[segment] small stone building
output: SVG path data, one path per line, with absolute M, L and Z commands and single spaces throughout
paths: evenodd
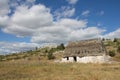
M 62 60 L 64 62 L 80 62 L 82 59 L 84 61 L 86 57 L 88 60 L 87 62 L 92 62 L 93 60 L 96 61 L 95 59 L 97 58 L 97 59 L 101 58 L 99 59 L 104 58 L 103 55 L 106 55 L 106 50 L 104 46 L 102 41 L 99 39 L 91 39 L 87 40 L 83 40 L 74 42 L 69 42 L 65 49 L 64 54 Z M 105 59 L 101 59 L 103 60 Z

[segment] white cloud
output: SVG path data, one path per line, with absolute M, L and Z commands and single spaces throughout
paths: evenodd
M 90 12 L 89 10 L 85 10 L 87 11 L 83 11 L 81 15 L 84 16 L 88 16 Z
M 0 0 L 0 16 L 3 16 L 9 13 L 9 4 L 8 6 L 9 0 Z
M 0 16 L 0 26 L 2 27 L 7 26 L 7 25 L 9 21 L 9 17 L 7 16 Z
M 31 36 L 30 37 L 31 39 L 29 40 L 33 43 L 37 43 L 41 44 L 48 43 L 60 43 L 64 42 L 65 43 L 72 40 L 77 40 L 91 38 L 96 38 L 101 35 L 102 31 L 103 32 L 105 31 L 96 27 L 89 27 L 87 24 L 88 22 L 84 20 L 73 19 L 67 18 L 73 16 L 75 12 L 75 9 L 70 7 L 66 7 L 60 10 L 64 11 L 59 15 L 63 17 L 59 19 L 55 21 L 54 22 L 53 14 L 51 14 L 50 9 L 45 6 L 41 4 L 37 5 L 33 5 L 30 7 L 26 5 L 23 5 L 17 6 L 15 12 L 10 17 L 8 16 L 0 18 L 0 22 L 2 21 L 2 18 L 4 24 L 0 24 L 5 26 L 2 27 L 2 31 L 7 32 L 5 33 L 13 34 L 19 37 Z M 23 42 L 21 47 L 18 47 L 17 47 L 12 44 L 16 44 L 21 45 L 21 43 L 8 43 L 8 45 L 11 45 L 15 47 L 16 47 L 14 51 L 13 47 L 11 50 L 10 46 L 7 48 L 6 46 L 7 52 L 16 51 L 24 50 L 24 46 L 27 45 L 31 46 L 31 45 L 24 43 L 23 45 Z M 4 49 L 2 46 L 1 49 Z M 16 49 L 18 48 L 18 50 Z
M 29 36 L 33 35 L 33 34 L 38 28 L 46 26 L 51 25 L 53 20 L 52 15 L 50 13 L 50 9 L 47 8 L 43 5 L 34 5 L 36 6 L 31 6 L 33 7 L 29 8 L 26 6 L 19 6 L 16 10 L 15 12 L 10 19 L 8 26 L 4 27 L 3 30 L 4 32 L 14 34 L 18 36 Z
M 120 38 L 120 28 L 118 28 L 118 29 L 105 35 L 102 37 L 108 38 L 112 38 L 110 39 L 116 38 Z
M 70 33 L 71 35 L 71 32 L 78 30 L 76 29 L 81 29 L 86 27 L 87 26 L 87 22 L 83 20 L 79 20 L 64 18 L 66 19 L 62 19 L 56 22 L 53 22 L 55 23 L 51 26 L 45 27 L 38 29 L 38 30 L 34 36 L 33 35 L 31 41 L 34 42 L 38 43 L 43 42 L 48 42 L 51 43 L 49 42 L 55 43 L 53 42 L 57 43 L 66 42 L 70 40 L 71 38 Z
M 78 0 L 65 0 L 70 4 L 76 4 Z
M 64 18 L 65 19 L 60 19 L 62 20 L 58 21 L 58 25 L 62 25 L 70 28 L 76 29 L 83 28 L 87 26 L 87 21 L 83 20 L 70 19 Z
M 14 53 L 22 51 L 32 50 L 36 48 L 34 47 L 39 47 L 39 45 L 35 43 L 31 43 L 21 42 L 11 42 L 13 43 L 7 42 L 0 42 L 0 54 L 10 53 Z
M 105 31 L 105 30 L 97 28 L 98 27 L 87 27 L 87 22 L 83 20 L 66 19 L 65 19 L 61 19 L 61 20 L 57 22 L 52 26 L 46 27 L 41 28 L 43 29 L 38 30 L 38 32 L 33 36 L 32 37 L 31 42 L 40 43 L 44 42 L 47 43 L 52 43 L 50 42 L 55 43 L 63 43 L 61 42 L 65 43 L 72 40 L 79 40 L 84 39 L 97 38 L 99 37 L 101 33 Z
M 101 33 L 105 31 L 106 30 L 95 27 L 86 27 L 88 28 L 76 30 L 72 32 L 71 33 L 71 40 L 80 40 L 85 39 L 98 38 L 100 37 Z
M 72 17 L 73 16 L 75 12 L 75 8 L 70 7 L 66 6 L 68 7 L 64 6 L 54 12 L 54 16 L 58 19 L 62 18 L 65 17 L 63 18 L 68 17 Z
M 10 12 L 8 2 L 9 4 L 9 0 L 0 0 L 0 28 L 2 26 L 6 26 L 6 25 L 8 22 L 8 18 L 7 14 Z
M 31 42 L 40 43 L 42 42 L 47 43 L 59 43 L 64 42 L 68 40 L 67 37 L 68 39 L 68 34 L 69 34 L 71 30 L 70 29 L 63 26 L 52 26 L 48 27 L 45 27 L 37 31 L 40 31 L 38 32 L 32 37 Z
M 99 35 L 100 34 L 103 33 L 99 31 L 101 31 L 101 29 L 90 27 L 90 29 L 87 25 L 87 21 L 83 20 L 79 20 L 75 19 L 65 18 L 67 15 L 64 13 L 63 18 L 57 20 L 58 21 L 53 21 L 53 16 L 50 12 L 50 9 L 41 4 L 37 5 L 33 5 L 32 7 L 28 8 L 28 6 L 24 5 L 18 6 L 16 9 L 15 13 L 8 19 L 9 21 L 8 25 L 3 27 L 2 30 L 7 33 L 13 34 L 19 37 L 30 36 L 31 38 L 31 40 L 30 41 L 34 43 L 57 43 L 66 42 L 72 40 L 84 39 L 86 37 L 92 38 L 95 37 L 97 31 Z M 66 8 L 68 9 L 65 12 L 72 12 L 70 11 L 74 9 L 68 8 Z

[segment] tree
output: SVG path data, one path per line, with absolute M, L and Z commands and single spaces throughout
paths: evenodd
M 65 48 L 63 43 L 61 43 L 58 47 L 57 45 L 57 49 L 62 50 L 66 49 Z
M 46 48 L 45 53 L 48 53 L 48 50 Z
M 105 41 L 105 38 L 102 38 L 102 41 Z
M 119 40 L 116 38 L 115 37 L 113 42 L 117 42 Z
M 36 52 L 38 49 L 38 47 L 35 47 Z
M 56 57 L 52 54 L 54 53 L 48 53 L 47 58 L 48 56 L 48 60 L 54 59 Z
M 109 56 L 114 57 L 115 55 L 115 51 L 109 51 Z

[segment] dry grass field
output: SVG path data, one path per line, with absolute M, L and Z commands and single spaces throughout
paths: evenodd
M 112 64 L 90 64 L 72 63 L 54 63 L 53 61 L 49 61 L 45 60 L 44 61 L 34 60 L 17 60 L 15 61 L 8 61 L 0 62 L 0 80 L 120 80 L 120 63 Z
M 29 51 L 24 53 L 8 55 L 3 58 L 6 60 L 2 60 L 1 58 L 0 65 L 0 80 L 120 80 L 120 58 L 120 54 L 118 53 L 111 59 L 115 61 L 115 62 L 118 61 L 119 63 L 105 64 L 94 64 L 88 63 L 90 64 L 74 63 L 55 63 L 54 60 L 58 60 L 62 58 L 63 52 L 61 51 L 57 53 L 54 53 L 55 59 L 53 60 L 48 60 L 47 55 L 46 57 L 45 52 L 48 52 L 49 50 L 45 48 L 41 49 L 36 50 L 38 51 Z M 114 42 L 109 42 L 111 43 L 108 45 L 107 43 L 107 47 L 106 47 L 108 51 L 111 50 L 115 50 L 116 53 L 116 46 Z M 58 49 L 56 48 L 54 48 L 49 51 L 55 52 L 57 50 L 58 52 Z M 114 47 L 113 44 L 113 43 L 114 43 Z

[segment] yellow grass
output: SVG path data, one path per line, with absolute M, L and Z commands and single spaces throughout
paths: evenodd
M 120 65 L 119 63 L 115 64 L 88 64 L 72 63 L 55 63 L 52 61 L 47 61 L 31 60 L 19 60 L 15 61 L 12 61 L 0 62 L 0 80 L 120 80 Z

